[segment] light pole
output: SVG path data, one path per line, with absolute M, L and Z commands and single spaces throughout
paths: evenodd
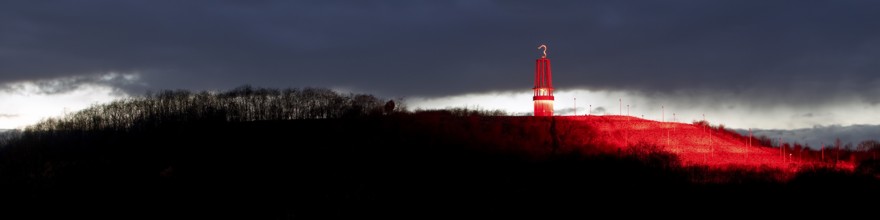
M 708 127 L 708 123 L 705 118 L 705 114 L 702 114 L 703 120 L 702 120 L 704 124 L 702 127 L 704 128 L 701 128 L 705 131 L 707 128 L 705 127 Z
M 752 146 L 752 139 L 753 137 L 751 128 L 749 128 L 749 145 L 747 149 L 746 147 L 746 159 L 750 158 L 749 157 L 749 148 L 753 147 Z
M 714 145 L 712 143 L 712 135 L 711 137 L 712 130 L 709 130 L 709 143 L 711 147 L 712 158 L 714 159 Z
M 670 146 L 670 137 L 669 128 L 670 127 L 666 126 L 667 136 L 667 146 Z
M 784 156 L 784 148 L 781 136 L 779 139 L 779 144 L 781 155 L 783 158 L 783 163 L 785 159 Z

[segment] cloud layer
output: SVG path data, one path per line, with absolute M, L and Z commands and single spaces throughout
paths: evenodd
M 115 71 L 144 73 L 144 81 L 156 87 L 210 89 L 224 89 L 247 83 L 268 86 L 340 86 L 387 95 L 440 96 L 478 92 L 523 90 L 530 86 L 531 60 L 538 56 L 535 45 L 548 43 L 550 57 L 554 59 L 558 87 L 639 91 L 651 94 L 701 93 L 744 94 L 759 102 L 787 102 L 798 104 L 855 96 L 877 104 L 880 43 L 880 3 L 863 1 L 843 2 L 811 1 L 785 2 L 747 1 L 592 1 L 588 2 L 544 1 L 539 3 L 512 1 L 384 1 L 380 2 L 342 1 L 298 2 L 282 1 L 260 1 L 245 3 L 233 1 L 91 1 L 68 2 L 3 1 L 0 5 L 0 82 L 50 78 Z
M 846 107 L 866 113 L 875 110 L 880 102 L 880 12 L 880 1 L 700 1 L 694 0 L 652 1 L 502 1 L 480 0 L 444 1 L 234 1 L 136 1 L 132 0 L 26 1 L 0 1 L 0 84 L 50 82 L 62 85 L 34 85 L 40 94 L 61 94 L 73 91 L 63 85 L 86 84 L 93 76 L 108 73 L 139 73 L 138 84 L 124 84 L 125 76 L 111 88 L 138 95 L 146 90 L 173 89 L 213 90 L 233 88 L 243 84 L 272 87 L 329 87 L 384 96 L 440 99 L 475 94 L 516 94 L 529 91 L 538 44 L 549 44 L 557 91 L 586 91 L 630 94 L 645 99 L 645 106 L 667 105 L 680 107 L 699 106 L 707 111 L 736 111 L 743 115 L 766 114 L 768 118 L 784 118 L 799 122 L 777 124 L 769 127 L 792 128 L 823 124 L 852 124 L 862 116 L 850 117 L 826 109 Z M 604 101 L 615 97 L 583 98 L 583 103 Z M 20 113 L 0 112 L 9 118 Z M 601 106 L 612 113 L 614 106 Z

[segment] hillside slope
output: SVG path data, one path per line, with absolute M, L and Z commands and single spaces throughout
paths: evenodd
M 576 152 L 586 154 L 617 154 L 635 151 L 657 151 L 671 153 L 677 156 L 682 165 L 708 166 L 717 168 L 732 167 L 740 167 L 755 168 L 760 167 L 792 171 L 807 167 L 826 166 L 830 165 L 847 170 L 853 170 L 852 162 L 840 161 L 834 164 L 822 163 L 807 151 L 785 152 L 779 147 L 764 146 L 757 138 L 750 139 L 731 131 L 701 123 L 690 124 L 671 122 L 661 122 L 626 116 L 568 116 L 546 117 L 515 117 L 505 116 L 464 118 L 465 120 L 434 119 L 429 115 L 421 115 L 416 122 L 441 136 L 458 138 L 478 142 L 478 146 L 493 146 L 499 150 L 523 152 L 532 157 L 543 157 L 556 152 Z
M 802 172 L 784 174 L 793 177 L 789 182 L 780 181 L 778 169 L 692 169 L 679 166 L 680 160 L 692 164 L 757 164 L 761 161 L 740 158 L 773 158 L 773 149 L 749 148 L 749 157 L 735 136 L 718 135 L 716 157 L 702 161 L 698 158 L 712 152 L 700 146 L 699 125 L 670 124 L 619 117 L 535 117 L 457 116 L 442 112 L 344 118 L 229 122 L 214 120 L 152 123 L 127 129 L 59 130 L 26 131 L 0 149 L 0 192 L 8 201 L 18 201 L 36 211 L 9 209 L 34 214 L 69 216 L 69 212 L 40 212 L 48 207 L 67 207 L 86 214 L 120 212 L 153 218 L 206 216 L 256 218 L 388 216 L 412 217 L 401 210 L 429 216 L 444 213 L 452 216 L 477 211 L 489 216 L 522 214 L 517 210 L 531 210 L 547 201 L 602 201 L 609 205 L 657 206 L 663 199 L 690 197 L 689 201 L 704 201 L 732 196 L 763 196 L 784 193 L 799 196 L 823 186 L 839 194 L 862 195 L 879 192 L 876 178 L 848 173 L 804 173 L 813 179 L 797 181 Z M 678 145 L 662 145 L 665 129 L 656 125 L 672 125 L 669 141 Z M 438 201 L 449 201 L 458 207 L 422 205 Z M 97 203 L 79 203 L 84 197 Z M 145 201 L 162 201 L 158 203 L 140 204 Z
M 574 117 L 559 117 L 560 120 L 571 120 L 590 127 L 595 130 L 598 140 L 594 140 L 596 145 L 616 147 L 625 149 L 632 146 L 655 146 L 679 156 L 683 164 L 721 166 L 727 165 L 740 166 L 758 166 L 762 165 L 783 168 L 813 161 L 783 158 L 779 148 L 772 148 L 768 146 L 762 146 L 755 138 L 750 142 L 748 137 L 744 137 L 733 132 L 707 126 L 703 124 L 690 124 L 671 122 L 661 122 L 626 116 L 576 116 Z
M 564 152 L 575 148 L 552 142 L 550 126 L 554 123 L 551 118 L 516 117 L 451 116 L 446 114 L 416 114 L 373 117 L 240 122 L 198 121 L 165 123 L 129 130 L 53 130 L 24 133 L 0 150 L 0 193 L 9 201 L 18 201 L 31 209 L 10 209 L 41 218 L 70 216 L 71 212 L 60 211 L 46 212 L 57 207 L 66 207 L 86 216 L 122 212 L 126 216 L 161 218 L 204 217 L 208 216 L 246 218 L 250 219 L 304 217 L 309 218 L 383 216 L 403 217 L 448 215 L 455 216 L 465 213 L 481 212 L 490 216 L 522 214 L 512 211 L 549 201 L 571 201 L 586 197 L 623 202 L 632 198 L 654 196 L 666 199 L 671 192 L 688 192 L 688 178 L 673 166 L 674 159 L 643 161 L 634 156 L 583 155 Z M 425 205 L 440 201 L 457 207 Z M 82 203 L 83 198 L 96 202 Z

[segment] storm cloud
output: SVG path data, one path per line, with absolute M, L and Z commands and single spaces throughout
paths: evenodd
M 880 2 L 866 1 L 496 1 L 169 1 L 97 0 L 75 1 L 0 1 L 0 86 L 29 82 L 54 82 L 60 79 L 81 80 L 47 88 L 61 91 L 97 80 L 90 76 L 137 76 L 136 80 L 121 77 L 107 84 L 131 94 L 163 89 L 222 90 L 245 84 L 269 87 L 326 87 L 339 90 L 371 93 L 386 97 L 414 97 L 432 99 L 473 94 L 504 94 L 530 91 L 538 44 L 549 44 L 548 56 L 553 60 L 556 91 L 586 91 L 636 94 L 645 101 L 641 106 L 697 106 L 728 111 L 771 112 L 775 109 L 807 109 L 796 112 L 800 119 L 822 120 L 841 117 L 820 110 L 829 106 L 855 106 L 873 111 L 880 101 L 880 12 Z M 615 113 L 617 102 L 594 105 Z M 579 99 L 580 104 L 597 100 Z
M 373 2 L 351 1 L 256 1 L 244 3 L 237 1 L 113 1 L 4 1 L 0 6 L 0 82 L 16 81 L 108 72 L 140 72 L 148 84 L 158 88 L 226 89 L 243 84 L 278 87 L 295 86 L 339 87 L 388 95 L 439 96 L 478 92 L 523 90 L 530 88 L 531 60 L 537 57 L 536 44 L 549 44 L 558 87 L 642 91 L 648 93 L 745 93 L 759 101 L 809 102 L 853 95 L 877 103 L 880 48 L 880 3 L 864 1 L 596 1 L 584 2 L 554 1 L 387 1 Z

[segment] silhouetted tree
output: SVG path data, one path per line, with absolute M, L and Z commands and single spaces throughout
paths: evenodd
M 866 140 L 858 144 L 857 150 L 865 153 L 869 155 L 870 159 L 875 160 L 877 160 L 877 155 L 880 150 L 880 141 L 874 140 Z
M 383 113 L 387 114 L 391 114 L 394 111 L 395 107 L 395 102 L 393 100 L 389 100 L 385 105 L 384 108 L 385 112 Z

